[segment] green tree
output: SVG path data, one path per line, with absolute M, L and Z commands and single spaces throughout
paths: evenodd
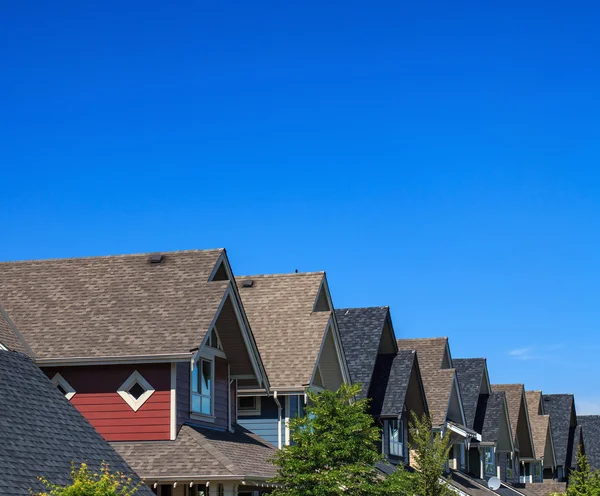
M 592 470 L 586 457 L 581 450 L 580 450 L 577 456 L 578 465 L 576 470 L 572 472 L 569 477 L 569 483 L 566 492 L 562 495 L 569 496 L 600 496 L 600 474 L 596 468 L 596 470 Z
M 284 448 L 277 453 L 274 462 L 278 468 L 278 475 L 272 480 L 279 486 L 273 491 L 275 496 L 377 496 L 402 494 L 401 485 L 406 481 L 397 477 L 385 478 L 374 465 L 384 460 L 377 446 L 381 438 L 381 432 L 367 412 L 367 400 L 354 400 L 361 389 L 360 385 L 342 385 L 338 391 L 309 392 L 309 403 L 305 416 L 291 420 L 290 429 L 293 444 Z
M 142 483 L 140 482 L 135 482 L 133 478 L 120 472 L 111 473 L 108 464 L 102 462 L 101 469 L 96 473 L 92 472 L 86 464 L 82 463 L 80 467 L 76 468 L 74 463 L 71 471 L 71 475 L 73 482 L 67 486 L 62 486 L 54 484 L 43 478 L 40 479 L 46 489 L 42 492 L 34 494 L 36 496 L 131 496 L 137 492 Z
M 420 419 L 413 412 L 410 428 L 412 447 L 412 454 L 414 458 L 414 466 L 418 469 L 413 472 L 397 471 L 393 476 L 401 480 L 400 487 L 409 488 L 410 493 L 422 496 L 455 496 L 455 492 L 450 489 L 448 484 L 443 477 L 451 446 L 449 430 L 443 436 L 438 432 L 433 432 L 430 418 L 424 414 Z

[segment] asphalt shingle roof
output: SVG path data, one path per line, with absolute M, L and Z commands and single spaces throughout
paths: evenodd
M 415 351 L 402 350 L 396 355 L 380 355 L 377 360 L 372 384 L 369 395 L 372 399 L 372 413 L 376 415 L 387 416 L 397 416 L 402 413 L 413 369 L 417 360 Z
M 510 424 L 513 437 L 513 441 L 517 444 L 517 428 L 519 419 L 519 415 L 524 395 L 524 384 L 494 384 L 491 389 L 495 392 L 504 392 L 506 396 L 507 406 Z
M 573 441 L 570 438 L 571 415 L 574 408 L 574 397 L 570 394 L 553 394 L 549 395 L 543 395 L 544 407 L 544 412 L 550 416 L 551 426 L 557 464 L 566 467 L 570 464 L 570 453 L 572 446 L 568 445 Z
M 441 369 L 443 358 L 447 345 L 447 338 L 403 339 L 396 341 L 400 350 L 416 351 L 424 386 L 428 406 L 433 426 L 438 426 L 443 425 L 446 419 L 447 411 L 455 375 L 455 369 Z
M 474 425 L 477 407 L 486 365 L 485 359 L 481 358 L 475 358 L 471 359 L 453 359 L 453 365 L 456 370 L 463 406 L 467 427 L 473 429 Z
M 150 264 L 148 254 L 0 263 L 0 302 L 38 358 L 92 358 L 106 356 L 121 356 L 187 353 L 201 343 L 215 316 L 229 283 L 225 281 L 208 282 L 209 277 L 223 250 L 165 252 L 163 263 Z
M 157 442 L 114 442 L 113 446 L 134 469 L 136 473 L 149 482 L 162 478 L 176 477 L 193 480 L 217 479 L 221 477 L 233 477 L 266 479 L 276 475 L 276 467 L 270 462 L 277 450 L 261 438 L 236 424 L 234 433 L 188 425 L 184 425 L 180 430 L 176 440 Z
M 578 416 L 577 419 L 582 428 L 583 440 L 585 448 L 585 452 L 589 463 L 592 468 L 600 470 L 600 415 L 587 415 L 585 416 Z
M 478 417 L 476 425 L 481 425 L 482 442 L 497 442 L 499 437 L 500 427 L 500 423 L 502 416 L 502 412 L 504 408 L 505 396 L 504 392 L 493 392 L 487 397 L 483 397 L 478 413 L 484 418 L 482 422 Z
M 527 391 L 526 396 L 527 404 L 535 451 L 537 458 L 540 459 L 544 456 L 546 445 L 548 430 L 550 426 L 550 419 L 549 415 L 543 415 L 539 414 L 540 407 L 540 403 L 542 395 L 541 391 Z
M 389 307 L 369 307 L 367 308 L 356 308 L 336 309 L 335 313 L 347 363 L 352 383 L 359 383 L 364 385 L 359 398 L 366 397 L 370 388 L 382 335 L 385 324 L 389 314 Z
M 247 315 L 272 388 L 278 389 L 305 387 L 310 384 L 318 356 L 332 312 L 328 311 L 313 312 L 319 289 L 325 276 L 324 271 L 315 273 L 301 273 L 236 277 L 239 292 Z M 246 280 L 254 281 L 251 287 L 243 286 Z
M 581 425 L 577 425 L 575 428 L 574 433 L 570 459 L 570 468 L 574 471 L 577 467 L 577 455 L 581 449 L 585 454 L 585 447 Z
M 109 464 L 111 471 L 121 471 L 129 475 L 134 475 L 132 470 L 126 463 L 67 400 L 38 367 L 24 354 L 0 350 L 0 495 L 29 495 L 31 490 L 40 492 L 43 488 L 37 478 L 41 476 L 56 484 L 66 485 L 71 482 L 70 472 L 72 462 L 78 464 L 85 462 L 96 471 L 103 460 Z M 145 485 L 137 494 L 144 496 L 153 494 Z

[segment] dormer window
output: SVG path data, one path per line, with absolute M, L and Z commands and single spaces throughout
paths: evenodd
M 214 385 L 213 381 L 214 373 L 214 361 L 203 358 L 200 358 L 194 365 L 192 372 L 191 410 L 194 413 L 202 415 L 212 416 L 213 408 L 213 395 Z
M 207 344 L 209 347 L 217 349 L 223 351 L 223 349 L 219 338 L 217 333 L 216 328 L 213 328 L 210 334 Z
M 60 373 L 54 375 L 51 381 L 59 390 L 65 397 L 66 399 L 70 400 L 76 393 L 73 387 L 64 379 Z

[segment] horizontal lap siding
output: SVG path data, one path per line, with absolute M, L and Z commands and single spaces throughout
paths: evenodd
M 59 372 L 77 392 L 70 401 L 107 441 L 129 441 L 168 440 L 170 436 L 170 364 L 142 364 L 137 366 L 128 365 L 77 367 L 52 367 L 43 370 L 50 379 Z M 155 390 L 148 400 L 135 412 L 117 392 L 119 388 L 136 369 Z

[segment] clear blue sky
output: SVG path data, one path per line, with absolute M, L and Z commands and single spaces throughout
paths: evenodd
M 336 306 L 391 305 L 398 337 L 449 336 L 454 357 L 487 356 L 493 382 L 525 382 L 527 388 L 576 393 L 579 411 L 600 413 L 598 374 L 600 311 L 600 39 L 598 2 L 372 2 L 58 1 L 2 2 L 0 9 L 0 260 L 111 254 L 226 246 L 237 274 L 326 269 Z

